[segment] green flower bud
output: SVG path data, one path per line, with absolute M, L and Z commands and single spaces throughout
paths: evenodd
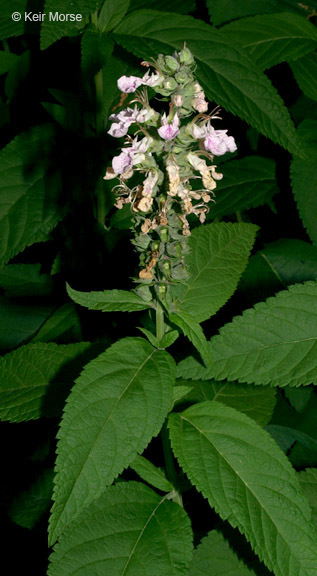
M 158 241 L 154 241 L 153 243 L 152 241 L 151 249 L 152 247 L 152 251 L 158 251 L 160 247 L 160 242 Z
M 186 64 L 190 66 L 190 65 L 194 64 L 194 58 L 192 54 L 188 48 L 184 48 L 184 49 L 180 51 L 179 56 L 180 61 L 182 64 Z
M 162 228 L 161 233 L 161 240 L 164 244 L 165 243 L 168 241 L 168 228 Z
M 177 82 L 173 79 L 175 78 L 170 77 L 164 81 L 163 86 L 165 89 L 171 92 L 174 91 L 177 87 Z
M 164 270 L 165 273 L 170 274 L 171 269 L 171 265 L 169 261 L 164 261 L 162 266 Z
M 183 66 L 180 71 L 175 74 L 175 80 L 180 84 L 186 84 L 192 81 L 193 80 L 193 76 L 189 68 L 184 66 Z
M 167 289 L 166 285 L 159 285 L 158 290 L 160 296 L 165 296 Z
M 172 56 L 168 55 L 164 57 L 165 63 L 165 65 L 167 69 L 167 71 L 172 72 L 172 73 L 177 71 L 179 68 L 179 64 L 177 60 Z

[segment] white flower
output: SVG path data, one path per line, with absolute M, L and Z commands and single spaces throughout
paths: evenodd
M 164 113 L 161 118 L 161 126 L 158 130 L 158 132 L 161 138 L 168 141 L 174 139 L 180 132 L 179 128 L 178 128 L 180 123 L 179 118 L 177 114 L 175 114 L 171 123 L 168 122 L 167 118 L 165 113 Z
M 132 143 L 131 147 L 124 148 L 121 150 L 121 154 L 113 158 L 112 162 L 112 166 L 113 170 L 116 174 L 122 174 L 131 169 L 133 165 L 141 163 L 145 158 L 145 154 L 152 140 L 151 138 L 146 138 L 146 137 L 139 141 L 135 138 Z
M 138 77 L 133 76 L 129 76 L 129 77 L 124 75 L 118 79 L 117 84 L 119 90 L 125 93 L 130 93 L 135 92 L 135 91 L 142 83 L 142 79 Z
M 139 110 L 136 104 L 133 110 L 129 107 L 121 111 L 117 114 L 113 114 L 108 118 L 113 121 L 113 123 L 110 128 L 108 132 L 111 136 L 116 137 L 121 137 L 126 135 L 131 124 L 135 123 L 133 122 L 143 123 L 150 119 L 155 113 L 154 109 L 150 109 L 144 108 Z

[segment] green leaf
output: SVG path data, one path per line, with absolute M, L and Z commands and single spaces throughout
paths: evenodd
M 53 391 L 55 404 L 58 400 L 57 396 L 60 388 L 67 387 L 72 380 L 78 373 L 78 360 L 80 365 L 80 356 L 90 347 L 90 343 L 80 343 L 64 345 L 58 345 L 54 343 L 31 343 L 5 355 L 0 360 L 0 370 L 2 374 L 0 392 L 0 419 L 4 421 L 17 422 L 27 421 L 39 418 L 44 415 L 51 415 L 56 405 L 52 405 L 47 401 L 50 391 Z
M 203 330 L 196 320 L 192 315 L 181 310 L 181 312 L 169 314 L 169 320 L 173 323 L 180 327 L 185 336 L 190 340 L 198 351 L 207 367 L 210 363 L 210 357 L 206 338 L 204 334 Z
M 92 78 L 99 70 L 103 68 L 111 55 L 113 50 L 113 43 L 110 37 L 106 33 L 101 34 L 94 26 L 90 28 L 87 28 L 82 36 L 81 43 L 81 66 L 84 74 Z
M 207 371 L 193 359 L 189 358 L 179 365 L 178 376 L 187 378 L 200 379 L 214 378 L 219 381 L 225 379 L 249 383 L 276 386 L 304 386 L 317 382 L 317 313 L 316 308 L 317 282 L 307 282 L 307 283 L 295 285 L 262 303 L 256 304 L 254 308 L 245 311 L 242 316 L 235 317 L 231 323 L 226 325 L 220 330 L 220 334 L 210 339 L 210 353 L 213 364 Z
M 291 166 L 291 179 L 293 192 L 300 216 L 310 238 L 314 244 L 317 244 L 317 222 L 315 216 L 315 211 L 317 200 L 317 186 L 316 149 L 316 133 L 317 121 L 307 120 L 300 125 L 299 134 L 303 136 L 308 147 L 311 146 L 311 158 L 306 160 L 302 160 L 294 156 Z
M 197 322 L 202 322 L 215 314 L 227 301 L 235 291 L 240 277 L 247 264 L 248 257 L 254 241 L 257 227 L 251 224 L 240 223 L 236 224 L 224 223 L 211 224 L 194 229 L 189 240 L 190 251 L 186 258 L 186 262 L 190 276 L 186 284 L 181 285 L 173 290 L 179 299 L 176 312 L 186 311 L 193 316 Z
M 279 14 L 262 15 L 254 16 L 229 23 L 221 28 L 221 31 L 228 40 L 243 47 L 261 69 L 266 69 L 282 62 L 295 60 L 313 51 L 317 46 L 317 31 L 313 24 L 306 19 L 296 14 L 283 12 Z
M 52 314 L 43 324 L 37 333 L 32 339 L 32 342 L 43 342 L 56 341 L 59 343 L 67 343 L 70 339 L 80 340 L 82 335 L 81 332 L 81 327 L 79 317 L 75 306 L 71 301 L 58 307 Z
M 150 484 L 154 487 L 160 490 L 165 492 L 169 492 L 173 491 L 173 485 L 167 479 L 163 470 L 156 467 L 150 461 L 143 457 L 138 455 L 134 461 L 130 464 L 130 468 L 136 472 L 140 477 L 143 480 Z
M 130 0 L 120 0 L 118 3 L 118 0 L 105 0 L 100 12 L 98 19 L 98 27 L 101 32 L 112 30 L 122 19 L 125 15 L 129 8 Z
M 50 541 L 53 543 L 63 531 L 66 525 L 84 508 L 91 504 L 125 467 L 129 466 L 136 456 L 144 450 L 151 438 L 158 433 L 172 405 L 172 393 L 175 376 L 175 367 L 173 359 L 168 353 L 154 349 L 146 340 L 139 338 L 127 338 L 115 344 L 86 366 L 73 389 L 67 403 L 59 432 L 58 455 L 56 463 L 56 482 L 54 492 L 55 503 L 52 512 L 50 527 Z
M 304 93 L 308 97 L 317 102 L 317 56 L 316 51 L 303 57 L 291 63 L 291 68 L 295 77 L 297 83 L 300 88 Z
M 202 540 L 198 547 L 194 550 L 193 557 L 188 576 L 258 576 L 258 572 L 256 572 L 247 564 L 239 558 L 235 551 L 231 547 L 228 542 L 220 532 L 213 530 Z
M 12 66 L 16 63 L 19 57 L 19 56 L 13 53 L 7 51 L 1 50 L 0 51 L 0 75 L 2 75 L 8 72 Z
M 59 543 L 55 546 L 47 576 L 72 576 L 76 574 L 92 574 L 96 576 L 122 576 L 130 574 L 146 576 L 182 576 L 187 573 L 192 554 L 192 537 L 189 519 L 184 510 L 176 503 L 168 501 L 168 496 L 159 496 L 149 488 L 137 482 L 121 483 L 107 489 L 97 501 L 91 504 L 66 530 Z
M 25 26 L 24 18 L 22 18 L 18 21 L 14 21 L 12 18 L 12 13 L 16 11 L 24 15 L 24 13 L 27 8 L 27 0 L 15 0 L 14 5 L 12 5 L 12 0 L 1 0 L 0 27 L 0 40 L 4 40 L 11 37 L 16 36 L 23 35 Z
M 317 464 L 317 441 L 308 435 L 301 431 L 296 429 L 285 426 L 273 425 L 272 424 L 266 427 L 267 430 L 275 440 L 276 442 L 284 452 L 287 452 L 297 441 L 302 447 L 307 448 L 310 454 L 310 457 L 315 464 Z
M 9 511 L 9 518 L 15 523 L 30 530 L 34 528 L 43 515 L 44 515 L 50 507 L 53 488 L 54 470 L 45 470 L 29 488 L 29 489 L 21 493 L 18 497 L 14 499 Z
M 12 301 L 3 296 L 0 296 L 0 314 L 1 318 L 0 329 L 0 350 L 10 350 L 30 340 L 34 335 L 48 319 L 55 308 L 51 305 L 39 304 L 35 305 L 31 305 L 27 303 L 21 303 L 16 301 Z
M 195 0 L 160 0 L 159 4 L 156 0 L 130 0 L 130 6 L 129 13 L 133 10 L 139 10 L 145 8 L 150 8 L 152 7 L 157 10 L 174 12 L 182 14 L 187 14 L 196 10 L 196 5 Z
M 73 289 L 67 284 L 67 290 L 68 294 L 73 301 L 82 306 L 84 306 L 91 310 L 100 310 L 104 312 L 115 311 L 127 311 L 127 312 L 143 310 L 149 308 L 153 308 L 153 303 L 145 301 L 139 296 L 136 293 L 122 290 L 106 290 L 102 292 L 81 292 Z
M 181 466 L 191 481 L 215 509 L 224 520 L 228 520 L 233 527 L 238 527 L 241 533 L 245 535 L 258 556 L 276 576 L 285 576 L 285 566 L 289 576 L 310 575 L 315 574 L 317 565 L 316 538 L 311 521 L 311 514 L 306 500 L 302 494 L 295 473 L 286 457 L 277 446 L 270 436 L 251 419 L 235 410 L 218 402 L 204 402 L 193 406 L 182 413 L 172 414 L 169 421 L 172 448 Z
M 299 472 L 298 478 L 304 494 L 307 498 L 312 510 L 312 518 L 316 529 L 317 527 L 317 469 L 311 468 L 304 471 Z
M 45 0 L 43 12 L 47 14 L 47 16 L 42 23 L 40 38 L 40 46 L 42 51 L 64 36 L 74 36 L 78 35 L 80 29 L 84 27 L 88 20 L 88 17 L 98 9 L 102 3 L 102 0 Z M 83 17 L 76 21 L 57 20 L 55 17 L 55 13 L 64 14 L 70 14 L 79 15 Z
M 258 156 L 250 156 L 237 160 L 233 160 L 222 165 L 220 170 L 223 174 L 223 179 L 217 183 L 216 196 L 216 203 L 211 206 L 208 219 L 232 214 L 237 211 L 241 211 L 260 206 L 267 203 L 270 204 L 273 196 L 278 193 L 275 162 L 270 159 Z
M 53 289 L 53 282 L 51 277 L 47 274 L 41 272 L 41 263 L 36 263 L 34 264 L 9 264 L 3 267 L 0 271 L 0 285 L 5 291 L 6 296 L 13 297 L 42 296 L 51 294 Z
M 266 245 L 263 249 L 250 258 L 246 269 L 242 275 L 239 285 L 239 291 L 246 295 L 249 303 L 254 303 L 270 296 L 291 284 L 303 282 L 310 280 L 317 280 L 317 247 L 313 246 L 307 242 L 295 239 L 281 239 L 277 241 Z
M 240 411 L 253 419 L 260 425 L 264 426 L 270 421 L 276 402 L 275 395 L 276 393 L 274 388 L 262 387 L 254 387 L 250 385 L 231 383 L 232 382 L 198 381 L 193 381 L 183 380 L 180 384 L 192 385 L 183 400 L 197 403 L 207 400 L 215 400 Z
M 298 0 L 264 0 L 243 0 L 243 2 L 238 2 L 235 0 L 223 0 L 220 2 L 217 0 L 206 0 L 207 7 L 213 24 L 217 26 L 228 21 L 258 14 L 272 13 L 286 11 L 291 11 L 306 16 L 313 12 L 313 9 L 316 8 L 316 0 L 309 0 L 308 2 L 302 3 L 298 2 Z
M 56 172 L 48 177 L 46 173 L 48 169 L 48 158 L 52 151 L 52 145 L 54 133 L 51 125 L 42 125 L 18 136 L 0 152 L 0 190 L 1 194 L 0 211 L 0 266 L 31 244 L 45 240 L 48 234 L 62 217 L 63 213 L 58 204 L 60 181 L 56 179 Z
M 13 63 L 5 79 L 5 93 L 9 102 L 15 99 L 17 93 L 30 72 L 31 64 L 31 50 L 27 50 L 20 54 L 15 63 Z
M 118 43 L 141 58 L 157 57 L 158 53 L 172 53 L 174 49 L 181 50 L 185 39 L 189 48 L 194 54 L 197 64 L 197 77 L 205 89 L 208 97 L 226 109 L 246 121 L 260 132 L 294 153 L 298 153 L 300 147 L 295 130 L 288 112 L 281 99 L 266 76 L 261 73 L 245 51 L 229 43 L 225 35 L 195 18 L 151 10 L 141 10 L 130 14 L 115 28 L 113 36 Z

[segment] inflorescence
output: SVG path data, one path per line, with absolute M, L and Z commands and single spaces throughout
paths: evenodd
M 119 155 L 115 156 L 106 172 L 105 179 L 119 179 L 114 189 L 116 196 L 115 206 L 120 209 L 128 203 L 133 214 L 135 236 L 133 242 L 140 255 L 140 268 L 138 282 L 158 286 L 162 296 L 170 283 L 186 279 L 187 273 L 184 257 L 188 249 L 188 238 L 190 234 L 189 216 L 193 214 L 203 223 L 209 210 L 209 203 L 214 201 L 216 181 L 222 179 L 222 174 L 218 173 L 213 162 L 214 156 L 220 156 L 228 152 L 234 152 L 237 148 L 233 137 L 227 135 L 227 131 L 213 128 L 212 121 L 220 119 L 218 107 L 208 114 L 208 106 L 203 89 L 194 77 L 195 60 L 185 44 L 183 49 L 172 56 L 160 56 L 151 62 L 142 62 L 143 66 L 154 69 L 152 74 L 149 69 L 142 78 L 134 76 L 122 76 L 118 81 L 118 87 L 122 93 L 121 103 L 131 94 L 133 95 L 127 107 L 110 116 L 111 126 L 108 133 L 117 138 L 125 137 L 125 142 Z M 161 96 L 161 104 L 166 110 L 160 114 L 150 105 L 148 88 Z

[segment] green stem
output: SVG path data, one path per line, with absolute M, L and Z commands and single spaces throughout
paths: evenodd
M 173 499 L 176 502 L 183 507 L 182 495 L 176 490 L 177 482 L 177 476 L 174 464 L 173 457 L 170 444 L 169 436 L 167 427 L 165 422 L 163 426 L 161 433 L 162 443 L 165 462 L 167 476 L 173 485 L 175 489 L 176 493 Z
M 164 316 L 164 312 L 162 307 L 158 300 L 157 302 L 156 309 L 156 335 L 158 342 L 160 342 L 164 335 L 165 331 Z

